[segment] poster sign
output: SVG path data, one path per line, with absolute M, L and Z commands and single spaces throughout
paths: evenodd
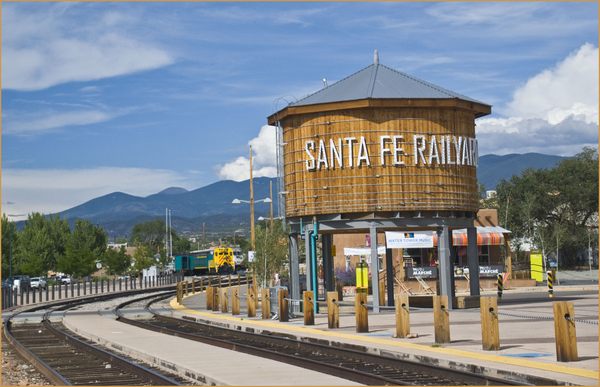
M 248 262 L 250 263 L 254 262 L 255 258 L 255 251 L 248 251 Z
M 496 276 L 504 271 L 504 266 L 500 265 L 494 265 L 490 266 L 481 266 L 479 267 L 480 271 L 480 277 L 496 277 Z
M 409 267 L 406 269 L 407 273 L 407 277 L 412 278 L 418 277 L 425 278 L 437 278 L 438 274 L 438 269 L 435 267 Z
M 431 248 L 434 246 L 433 241 L 433 231 L 422 231 L 418 232 L 386 232 L 386 242 L 387 248 Z

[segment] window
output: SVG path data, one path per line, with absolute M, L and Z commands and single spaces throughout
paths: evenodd
M 478 246 L 479 256 L 479 265 L 482 266 L 489 266 L 490 264 L 489 250 L 489 246 L 488 245 Z

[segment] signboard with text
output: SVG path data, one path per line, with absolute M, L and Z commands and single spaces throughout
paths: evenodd
M 419 232 L 386 232 L 386 244 L 387 248 L 433 248 L 433 231 L 421 231 Z

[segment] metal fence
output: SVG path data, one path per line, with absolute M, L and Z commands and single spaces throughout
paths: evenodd
M 73 281 L 67 284 L 59 283 L 53 285 L 49 285 L 44 288 L 14 288 L 10 286 L 2 285 L 1 304 L 2 310 L 13 307 L 28 305 L 62 299 L 82 297 L 82 296 L 139 289 L 158 288 L 170 285 L 182 280 L 184 276 L 179 273 L 167 274 L 169 275 L 150 276 L 135 278 L 120 278 L 104 279 L 93 281 Z

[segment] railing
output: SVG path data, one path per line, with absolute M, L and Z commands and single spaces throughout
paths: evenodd
M 29 287 L 25 288 L 18 287 L 14 289 L 10 286 L 3 286 L 1 297 L 2 310 L 10 308 L 38 303 L 70 298 L 75 298 L 95 294 L 100 294 L 138 289 L 159 288 L 173 284 L 182 279 L 182 274 L 178 273 L 168 274 L 169 275 L 150 276 L 135 278 L 121 278 L 103 279 L 95 281 L 73 281 L 67 284 L 60 283 L 44 287 L 33 288 Z

